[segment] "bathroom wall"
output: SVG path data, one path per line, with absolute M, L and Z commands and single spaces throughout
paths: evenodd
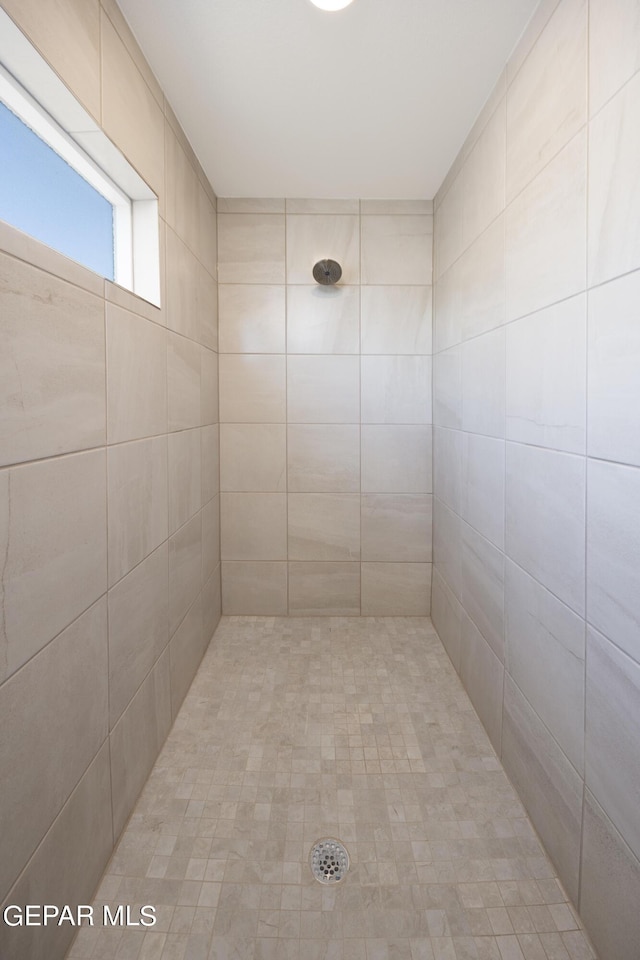
M 501 757 L 586 924 L 602 960 L 637 960 L 640 937 L 640 712 L 640 178 L 640 8 L 635 0 L 543 0 L 437 197 L 435 217 L 434 448 L 434 567 L 432 609 L 435 625 Z
M 219 618 L 216 236 L 215 197 L 113 0 L 4 1 L 5 8 L 160 197 L 163 304 L 160 310 L 1 223 L 0 228 L 0 554 L 2 558 L 2 617 L 0 621 L 0 836 L 0 902 L 87 904 L 170 727 Z M 62 958 L 74 928 L 1 926 L 0 953 L 4 958 Z
M 431 569 L 431 356 L 432 205 L 430 201 L 226 200 L 218 200 L 219 261 L 222 601 L 224 614 L 309 615 L 425 615 L 429 613 Z M 344 270 L 339 286 L 322 288 L 312 279 L 312 266 L 322 257 L 337 260 Z

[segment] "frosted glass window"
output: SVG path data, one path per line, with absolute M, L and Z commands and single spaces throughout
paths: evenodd
M 0 218 L 108 279 L 114 280 L 114 229 L 112 204 L 0 101 Z

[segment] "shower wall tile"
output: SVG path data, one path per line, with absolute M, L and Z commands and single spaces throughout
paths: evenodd
M 213 575 L 220 562 L 220 500 L 218 495 L 202 507 L 202 542 L 203 546 L 202 559 L 202 577 L 203 583 L 209 580 Z
M 214 279 L 201 264 L 198 264 L 198 278 L 197 303 L 199 327 L 199 339 L 202 344 L 211 350 L 218 351 L 218 285 Z
M 287 360 L 287 411 L 289 423 L 356 423 L 360 421 L 358 358 L 349 356 L 289 356 Z
M 361 567 L 362 616 L 377 616 L 381 617 L 394 616 L 428 616 L 430 612 L 431 586 L 431 563 L 404 563 L 364 562 Z
M 462 561 L 461 602 L 468 615 L 500 661 L 504 663 L 504 554 L 467 524 L 462 523 L 462 536 L 461 557 Z
M 430 284 L 432 279 L 433 216 L 365 215 L 361 219 L 362 253 L 362 284 Z
M 435 218 L 434 231 L 435 250 L 434 263 L 434 271 L 435 277 L 438 281 L 457 259 L 463 251 L 463 221 L 464 199 L 464 185 L 462 175 L 458 174 L 452 182 L 448 184 L 446 193 L 439 201 L 438 214 Z
M 168 438 L 168 480 L 169 502 L 169 533 L 172 534 L 199 511 L 202 505 L 202 475 L 200 430 L 196 429 L 170 434 Z
M 202 593 L 199 593 L 170 642 L 169 648 L 170 664 L 170 681 L 171 715 L 174 720 L 196 672 L 210 638 L 204 634 L 203 623 Z
M 285 199 L 261 198 L 218 198 L 217 203 L 217 209 L 219 214 L 224 213 L 242 213 L 261 214 L 265 213 L 276 214 L 285 212 Z
M 439 427 L 443 427 L 460 429 L 462 425 L 462 348 L 458 345 L 442 351 L 433 357 L 433 423 Z
M 203 505 L 207 503 L 220 490 L 219 476 L 220 430 L 219 424 L 214 424 L 201 428 L 201 445 L 202 479 L 201 484 Z
M 317 284 L 313 286 L 288 286 L 287 291 L 287 350 L 289 354 L 358 354 L 360 349 L 360 288 L 356 286 L 332 286 L 324 287 Z
M 361 429 L 362 473 L 362 491 L 368 493 L 431 493 L 432 459 L 431 455 L 432 439 L 430 426 L 384 425 L 363 425 Z
M 421 562 L 430 562 L 432 558 L 431 547 L 432 505 L 430 496 L 388 494 L 362 495 L 362 559 L 369 561 Z
M 219 348 L 221 353 L 277 354 L 285 352 L 285 286 L 280 285 L 219 284 Z
M 462 429 L 469 432 L 503 439 L 505 434 L 505 330 L 501 328 L 465 342 L 462 347 Z
M 462 681 L 496 751 L 500 754 L 502 735 L 502 694 L 504 679 L 504 670 L 503 665 L 468 616 L 463 613 L 462 620 L 460 663 L 460 674 Z
M 503 213 L 472 243 L 452 269 L 453 275 L 451 298 L 455 305 L 459 330 L 458 340 L 465 340 L 496 328 L 504 323 L 506 318 L 505 223 L 505 217 Z
M 433 200 L 429 199 L 405 200 L 379 199 L 362 199 L 360 202 L 360 212 L 364 215 L 370 214 L 379 215 L 385 214 L 396 215 L 433 215 Z
M 439 498 L 449 509 L 460 515 L 462 507 L 462 492 L 464 484 L 463 467 L 463 449 L 465 445 L 466 437 L 461 431 L 435 427 L 433 440 L 434 448 L 433 454 L 434 490 L 438 491 Z
M 449 509 L 440 499 L 434 496 L 433 505 L 433 552 L 434 566 L 453 595 L 459 600 L 461 596 L 461 581 L 462 577 L 461 558 L 462 543 L 461 538 L 461 520 L 458 514 Z
M 431 315 L 432 307 L 432 290 L 430 286 L 368 286 L 362 288 L 362 354 L 398 354 L 421 355 L 430 354 L 432 347 Z
M 218 354 L 202 346 L 200 352 L 201 401 L 200 416 L 200 424 L 207 425 L 217 423 L 219 419 L 219 395 L 218 372 Z
M 167 349 L 168 427 L 170 431 L 182 430 L 201 425 L 201 365 L 200 348 L 195 342 L 169 332 Z
M 220 426 L 220 487 L 223 492 L 284 492 L 286 488 L 286 467 L 287 461 L 286 428 L 285 424 L 269 424 L 231 423 Z
M 203 645 L 203 656 L 212 639 L 220 621 L 222 613 L 221 580 L 221 565 L 219 561 L 212 575 L 205 583 L 202 592 Z
M 473 148 L 466 162 L 463 175 L 463 243 L 466 248 L 503 212 L 505 201 L 506 104 L 503 98 L 497 106 Z
M 221 494 L 221 555 L 223 560 L 287 560 L 287 508 L 285 495 L 273 493 L 232 493 L 226 492 Z
M 291 214 L 359 214 L 359 204 L 358 199 L 336 199 L 302 198 L 287 198 L 286 203 L 286 213 Z
M 462 464 L 461 517 L 476 530 L 500 549 L 504 549 L 505 523 L 505 445 L 504 441 L 469 433 L 462 434 Z
M 0 320 L 0 335 L 3 345 L 0 361 L 0 404 L 4 413 L 0 422 L 0 466 L 105 444 L 105 379 L 104 304 L 101 299 L 12 257 L 0 255 L 0 279 L 3 305 Z
M 107 453 L 108 520 L 108 552 L 109 586 L 115 583 L 160 545 L 168 537 L 168 442 L 165 436 L 109 447 Z
M 202 580 L 202 521 L 199 513 L 177 531 L 169 540 L 169 626 L 170 636 L 174 633 L 191 604 L 200 591 Z
M 290 424 L 287 429 L 288 485 L 289 492 L 335 492 L 356 493 L 360 491 L 360 435 L 361 429 L 359 425 L 326 424 Z
M 234 214 L 218 213 L 218 279 L 220 284 L 233 283 L 279 284 L 285 282 L 285 216 L 266 214 Z
M 288 559 L 293 560 L 360 560 L 360 497 L 356 494 L 330 493 L 290 493 L 288 497 Z
M 286 410 L 286 369 L 284 356 L 267 356 L 251 355 L 243 356 L 222 354 L 219 361 L 220 403 L 220 422 L 285 422 Z
M 590 0 L 589 9 L 590 26 L 589 45 L 589 103 L 591 116 L 595 115 L 604 105 L 640 68 L 640 14 L 635 0 L 620 0 L 613 7 L 604 0 Z
M 167 226 L 166 235 L 166 254 L 168 266 L 166 278 L 166 325 L 173 331 L 193 340 L 198 340 L 200 318 L 198 312 L 198 287 L 199 263 L 186 245 L 171 228 Z
M 107 434 L 109 444 L 167 433 L 167 331 L 162 327 L 109 303 L 106 306 L 107 345 Z
M 197 252 L 196 247 L 198 220 L 198 190 L 197 175 L 191 162 L 191 150 L 185 138 L 174 131 L 173 117 L 167 111 L 167 118 L 165 142 L 165 162 L 167 189 L 166 194 L 166 214 L 167 222 L 193 253 Z
M 462 634 L 462 606 L 440 575 L 438 566 L 434 563 L 432 574 L 431 605 L 430 613 L 433 623 L 454 667 L 459 674 L 460 671 L 461 642 Z
M 329 256 L 340 264 L 342 269 L 341 283 L 345 285 L 360 284 L 360 253 L 359 218 L 355 215 L 308 214 L 287 214 L 287 284 L 309 284 L 313 282 L 312 270 L 316 262 Z
M 289 562 L 289 610 L 291 614 L 303 616 L 360 616 L 360 562 Z
M 410 424 L 431 422 L 431 359 L 427 357 L 399 356 L 363 356 L 361 361 L 362 393 L 362 403 L 361 414 L 363 423 L 385 423 Z
M 223 565 L 222 586 L 222 606 L 224 615 L 286 616 L 288 611 L 287 580 L 287 562 L 224 561 Z

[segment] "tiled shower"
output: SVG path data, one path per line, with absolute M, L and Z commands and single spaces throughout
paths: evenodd
M 329 643 L 324 627 L 367 647 L 359 617 L 406 618 L 410 632 L 428 615 L 602 960 L 637 960 L 640 937 L 640 720 L 639 321 L 640 217 L 640 14 L 636 0 L 543 0 L 434 201 L 218 199 L 114 0 L 67 0 L 59 5 L 3 0 L 2 5 L 159 196 L 163 307 L 157 308 L 0 223 L 0 455 L 0 546 L 3 598 L 0 625 L 0 900 L 4 903 L 88 903 L 92 896 L 223 616 L 249 616 L 246 637 L 258 649 L 275 622 L 294 661 L 297 649 L 281 618 L 300 617 L 304 649 Z M 0 947 L 9 960 L 64 958 L 73 930 L 0 930 Z M 507 932 L 490 960 L 583 960 L 575 939 L 538 953 Z M 234 673 L 243 645 L 232 620 L 222 622 L 216 664 Z M 326 290 L 313 285 L 311 266 L 326 255 L 342 263 L 342 284 Z M 378 656 L 387 631 L 397 661 L 396 619 L 370 626 Z M 455 942 L 423 957 L 481 957 Z M 462 713 L 455 685 L 433 653 L 443 689 Z M 194 686 L 198 712 L 216 683 L 203 674 Z

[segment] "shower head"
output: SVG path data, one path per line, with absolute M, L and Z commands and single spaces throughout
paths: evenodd
M 336 261 L 329 259 L 324 259 L 317 262 L 313 268 L 313 277 L 320 285 L 332 285 L 338 282 L 342 275 L 342 268 Z

